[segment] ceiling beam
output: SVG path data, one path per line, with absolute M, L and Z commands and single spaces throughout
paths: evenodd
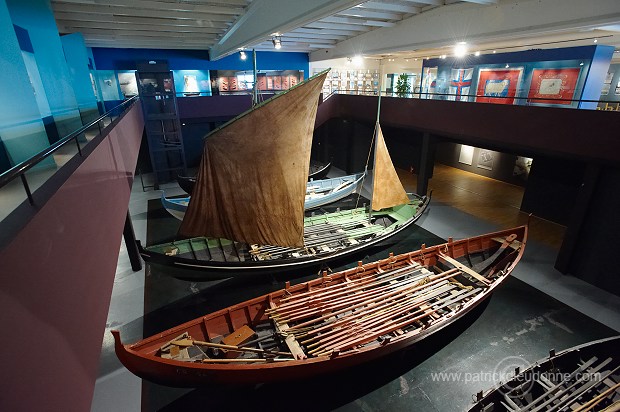
M 349 37 L 342 35 L 317 34 L 313 33 L 308 33 L 293 31 L 285 33 L 282 37 L 294 37 L 312 39 L 320 39 L 339 40 L 343 40 Z
M 332 17 L 327 17 L 321 20 L 321 22 L 335 23 L 338 24 L 349 24 L 356 25 L 354 24 L 363 25 L 377 27 L 391 27 L 396 24 L 392 22 L 386 22 L 377 20 L 357 19 L 359 18 L 346 17 L 330 16 Z
M 335 48 L 328 50 L 321 50 L 311 53 L 311 61 L 339 58 L 356 54 L 381 54 L 406 50 L 419 50 L 452 46 L 458 41 L 466 41 L 473 46 L 478 42 L 489 42 L 512 38 L 523 35 L 541 36 L 573 30 L 592 28 L 620 22 L 620 3 L 616 0 L 592 0 L 586 3 L 581 0 L 508 0 L 491 7 L 484 5 L 461 2 L 432 9 L 404 20 L 394 27 L 382 28 L 339 42 Z
M 276 32 L 284 33 L 338 12 L 349 8 L 364 2 L 359 0 L 319 0 L 290 2 L 290 0 L 253 0 L 243 15 L 239 18 L 222 38 L 210 51 L 210 58 L 216 60 L 234 52 L 240 48 L 247 47 L 270 38 L 271 34 Z
M 360 32 L 366 32 L 372 29 L 368 26 L 353 24 L 330 23 L 323 21 L 318 21 L 316 22 L 304 25 L 308 28 L 331 29 L 340 29 L 353 31 Z
M 164 40 L 169 38 L 172 39 L 199 40 L 208 40 L 212 41 L 219 37 L 219 34 L 202 33 L 167 32 L 163 33 L 157 30 L 145 31 L 126 30 L 110 29 L 97 29 L 85 28 L 79 31 L 86 37 L 91 38 L 99 36 L 104 36 L 110 38 L 126 37 L 138 39 L 143 38 L 151 38 L 156 37 Z
M 176 11 L 170 10 L 163 13 L 157 10 L 113 6 L 85 4 L 65 4 L 55 3 L 53 7 L 54 13 L 62 12 L 67 13 L 86 13 L 107 15 L 120 16 L 128 16 L 148 18 L 178 19 L 197 20 L 221 21 L 226 22 L 231 21 L 231 16 L 219 14 L 212 14 L 203 12 L 183 11 Z
M 243 13 L 243 7 L 234 6 L 230 7 L 199 4 L 195 4 L 184 2 L 173 2 L 175 3 L 149 0 L 94 0 L 94 2 L 86 2 L 83 0 L 52 0 L 53 8 L 58 6 L 74 8 L 78 5 L 93 7 L 110 6 L 114 6 L 114 8 L 132 8 L 169 11 L 200 12 L 210 14 L 221 14 L 231 16 L 239 15 Z
M 305 33 L 321 35 L 349 36 L 355 35 L 360 33 L 352 30 L 346 30 L 326 29 L 312 28 L 304 27 L 300 28 L 294 30 L 288 33 Z
M 400 20 L 401 16 L 398 14 L 394 13 L 378 12 L 374 11 L 366 10 L 360 7 L 355 7 L 350 9 L 339 12 L 337 15 L 344 16 L 350 16 L 354 17 L 375 19 L 396 20 Z
M 397 4 L 387 3 L 375 1 L 369 1 L 359 6 L 360 8 L 381 10 L 397 12 L 401 13 L 414 14 L 419 13 L 420 9 L 419 7 Z
M 179 20 L 163 18 L 142 17 L 130 16 L 118 16 L 83 13 L 55 13 L 56 19 L 66 21 L 83 21 L 100 22 L 123 23 L 147 25 L 165 25 L 183 27 L 187 26 L 192 27 L 201 27 L 218 28 L 224 30 L 230 26 L 230 24 L 223 22 L 203 21 L 195 21 L 184 19 Z
M 220 34 L 224 31 L 219 28 L 197 27 L 188 26 L 158 25 L 153 24 L 147 25 L 125 23 L 109 22 L 73 21 L 75 20 L 57 20 L 57 25 L 60 33 L 74 32 L 78 32 L 84 29 L 104 29 L 113 30 L 117 29 L 122 30 L 147 31 L 173 32 L 196 33 L 205 33 Z

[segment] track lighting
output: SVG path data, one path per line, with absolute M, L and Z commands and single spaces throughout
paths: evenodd
M 244 51 L 240 51 L 240 56 L 241 60 L 246 60 L 247 58 L 247 56 L 245 52 Z
M 281 40 L 280 36 L 275 36 L 272 38 L 272 42 L 273 44 L 275 49 L 280 49 L 281 47 Z

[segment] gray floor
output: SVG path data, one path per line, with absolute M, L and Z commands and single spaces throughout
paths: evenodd
M 620 298 L 572 277 L 563 276 L 553 268 L 555 253 L 550 249 L 535 242 L 529 242 L 523 258 L 513 273 L 515 277 L 606 326 L 620 332 Z M 124 246 L 121 245 L 119 259 L 102 352 L 109 354 L 113 347 L 109 329 L 130 324 L 139 332 L 144 314 L 144 295 L 145 271 L 132 273 Z M 120 363 L 111 361 L 108 356 L 101 366 L 101 374 L 97 381 L 91 411 L 142 411 L 142 381 L 124 369 Z M 443 238 L 451 236 L 455 238 L 468 237 L 497 229 L 491 224 L 466 214 L 448 205 L 431 202 L 429 211 L 417 224 L 423 228 Z M 386 410 L 392 401 L 393 406 L 413 405 L 416 401 L 423 402 L 426 395 L 424 389 L 426 382 L 408 379 L 403 375 L 374 391 L 385 392 L 385 403 L 378 405 L 373 404 L 379 397 L 362 396 L 342 406 L 343 410 Z M 530 339 L 538 339 L 537 333 L 551 333 L 555 330 L 566 331 L 565 323 L 548 314 L 542 314 L 524 320 L 523 328 L 515 330 L 513 335 L 495 336 L 485 336 L 489 345 L 511 342 L 526 333 L 530 333 Z M 150 190 L 144 193 L 138 177 L 134 183 L 129 207 L 137 239 L 146 239 L 147 201 L 161 197 L 161 192 Z M 200 288 L 190 282 L 181 282 L 178 287 L 187 289 L 187 294 L 198 293 Z M 174 183 L 164 188 L 168 196 L 182 193 Z M 473 394 L 482 387 L 470 384 L 460 388 L 464 393 Z M 448 359 L 454 355 L 454 349 L 447 345 L 439 352 Z M 546 323 L 554 329 L 536 327 Z M 448 408 L 443 410 L 463 410 L 462 405 L 457 408 Z M 164 410 L 176 410 L 173 404 Z M 425 368 L 423 363 L 417 368 Z

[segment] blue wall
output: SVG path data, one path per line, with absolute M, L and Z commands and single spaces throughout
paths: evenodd
M 161 60 L 167 60 L 171 70 L 252 70 L 253 66 L 251 52 L 247 52 L 248 57 L 245 61 L 241 60 L 238 52 L 216 61 L 209 61 L 208 51 L 188 50 L 168 50 L 132 49 L 92 48 L 93 57 L 98 70 L 136 70 L 136 61 Z M 304 76 L 308 79 L 309 67 L 309 57 L 307 53 L 271 52 L 257 52 L 257 70 L 299 70 L 304 71 Z
M 507 64 L 512 68 L 523 67 L 522 78 L 516 96 L 524 99 L 515 99 L 515 104 L 525 104 L 531 84 L 532 71 L 536 68 L 556 68 L 581 67 L 581 71 L 576 85 L 573 99 L 597 100 L 613 54 L 613 47 L 597 45 L 555 49 L 544 49 L 507 53 L 490 54 L 478 56 L 469 56 L 462 58 L 449 57 L 445 59 L 437 58 L 424 60 L 422 72 L 424 76 L 426 67 L 437 67 L 437 86 L 436 93 L 449 93 L 449 85 L 452 68 L 474 68 L 472 83 L 469 94 L 476 94 L 478 74 L 481 68 L 489 68 L 502 69 Z M 583 103 L 578 107 L 592 109 L 596 107 L 595 103 Z M 577 107 L 577 101 L 569 106 L 563 104 L 562 107 Z M 441 99 L 446 99 L 446 96 L 437 96 Z
M 52 9 L 49 0 L 5 0 L 13 23 L 27 30 L 34 50 L 35 57 L 43 85 L 44 85 L 50 108 L 60 135 L 63 136 L 78 128 L 81 124 L 76 97 L 72 85 L 72 81 L 67 64 Z
M 0 138 L 6 151 L 0 155 L 0 172 L 30 157 L 34 154 L 46 148 L 49 144 L 39 110 L 22 56 L 22 53 L 5 0 L 0 0 L 0 49 L 2 53 L 0 60 L 0 70 L 3 80 L 2 91 L 0 95 Z
M 79 33 L 72 33 L 74 34 L 65 35 L 61 37 L 62 44 L 64 53 L 69 70 L 69 76 L 71 77 L 73 88 L 79 109 L 82 111 L 93 110 L 97 109 L 96 99 L 90 79 L 88 55 L 83 36 Z

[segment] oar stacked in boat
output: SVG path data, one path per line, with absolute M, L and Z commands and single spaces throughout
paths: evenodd
M 309 292 L 283 298 L 277 308 L 269 312 L 270 316 L 277 322 L 293 324 L 284 332 L 294 334 L 303 346 L 307 348 L 309 355 L 318 356 L 328 355 L 336 351 L 347 350 L 371 342 L 380 337 L 423 320 L 432 322 L 435 313 L 464 299 L 469 298 L 482 290 L 464 286 L 453 279 L 462 272 L 455 268 L 438 274 L 433 274 L 419 264 L 415 263 L 379 274 L 332 286 L 328 286 L 314 292 Z

